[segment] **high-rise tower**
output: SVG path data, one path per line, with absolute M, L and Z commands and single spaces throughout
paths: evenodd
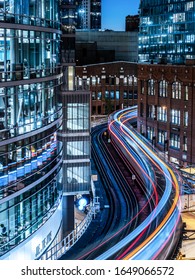
M 154 0 L 141 0 L 140 7 L 140 23 L 139 46 L 139 62 L 154 62 L 179 64 L 184 63 L 185 59 L 190 59 L 195 58 L 195 24 L 194 14 L 195 10 L 195 1 L 184 0 L 179 0 L 175 1 L 171 0 L 158 1 Z
M 90 150 L 89 146 L 90 132 L 90 94 L 82 92 L 76 93 L 74 82 L 75 78 L 74 71 L 75 61 L 74 57 L 75 17 L 75 0 L 2 0 L 0 4 L 0 259 L 39 259 L 49 246 L 62 239 L 66 231 L 74 228 L 74 194 L 84 191 L 89 193 L 90 183 Z M 71 199 L 66 198 L 69 194 Z M 67 213 L 68 209 L 72 210 Z
M 101 0 L 80 0 L 76 1 L 77 6 L 77 10 L 76 15 L 77 15 L 76 22 L 77 22 L 76 27 L 78 29 L 93 29 L 97 30 L 101 29 Z

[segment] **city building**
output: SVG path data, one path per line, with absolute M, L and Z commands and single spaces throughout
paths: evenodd
M 132 32 L 133 31 L 137 31 L 138 33 L 139 29 L 139 24 L 140 20 L 139 15 L 128 15 L 127 17 L 126 15 L 125 24 L 125 29 L 126 33 L 128 31 Z
M 168 0 L 162 1 L 142 0 L 140 6 L 139 56 L 138 77 L 138 90 L 139 94 L 138 101 L 138 129 L 153 145 L 158 147 L 171 161 L 181 166 L 191 165 L 195 163 L 194 142 L 194 100 L 194 54 L 195 56 L 194 41 L 195 32 L 194 25 L 194 15 L 195 1 L 174 1 Z
M 76 64 L 80 66 L 82 65 L 99 63 L 117 61 L 122 61 L 137 62 L 138 58 L 138 31 L 129 32 L 121 31 L 94 31 L 92 30 L 88 31 L 76 30 Z
M 77 7 L 76 12 L 76 28 L 79 29 L 92 29 L 97 30 L 101 29 L 101 0 L 77 0 L 76 3 Z
M 90 87 L 91 93 L 91 97 L 92 101 L 91 108 L 92 115 L 101 115 L 108 114 L 116 110 L 137 104 L 137 64 L 128 62 L 111 62 L 109 63 L 102 63 L 90 65 L 80 66 L 76 66 L 76 77 L 78 89 L 83 87 L 85 85 Z
M 194 82 L 195 78 L 194 61 L 188 60 L 185 65 L 139 64 L 138 67 L 138 109 L 138 131 L 144 135 L 153 145 L 157 147 L 173 162 L 181 166 L 191 165 L 195 163 L 195 148 L 194 144 L 195 132 L 195 118 L 194 114 L 195 110 L 194 93 Z
M 73 13 L 76 7 L 74 1 L 36 0 L 6 0 L 0 2 L 0 101 L 0 238 L 0 259 L 26 259 L 39 259 L 44 252 L 51 246 L 64 238 L 66 233 L 74 228 L 74 198 L 76 193 L 89 192 L 90 186 L 90 151 L 89 147 L 90 135 L 90 93 L 82 90 L 76 93 L 74 84 L 75 68 L 74 50 L 75 32 Z
M 60 95 L 60 102 L 63 106 L 63 124 L 60 131 L 58 133 L 59 138 L 63 143 L 63 203 L 64 210 L 63 213 L 63 219 L 64 223 L 63 227 L 64 231 L 64 236 L 68 232 L 74 229 L 74 203 L 75 195 L 80 194 L 89 193 L 91 181 L 90 170 L 91 170 L 90 159 L 91 155 L 90 150 L 90 109 L 91 105 L 90 101 L 91 96 L 88 88 L 80 88 L 79 92 L 75 90 L 75 20 L 75 1 L 70 1 L 64 0 L 61 5 L 62 28 L 61 45 L 61 53 L 62 59 L 61 64 L 64 78 L 63 83 L 61 86 Z M 68 30 L 65 28 L 68 26 Z
M 176 1 L 170 0 L 159 1 L 153 0 L 142 0 L 140 3 L 140 22 L 139 45 L 139 62 L 154 62 L 180 64 L 185 63 L 185 59 L 195 59 L 195 34 L 194 17 L 195 1 L 185 0 L 186 1 L 180 0 Z

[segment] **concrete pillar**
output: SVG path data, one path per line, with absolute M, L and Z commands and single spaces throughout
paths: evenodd
M 63 218 L 62 233 L 64 237 L 71 232 L 74 228 L 74 197 L 73 195 L 69 196 L 65 196 L 64 194 L 63 199 L 62 208 Z

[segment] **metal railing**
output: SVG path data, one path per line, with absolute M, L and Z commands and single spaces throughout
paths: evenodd
M 94 219 L 96 214 L 99 210 L 97 206 L 98 202 L 98 198 L 94 198 L 93 206 L 92 204 L 87 215 L 86 216 L 76 228 L 70 233 L 61 241 L 57 243 L 53 246 L 48 249 L 45 253 L 41 255 L 40 260 L 56 260 L 58 259 L 68 251 L 71 247 L 75 245 L 75 244 L 82 236 L 86 231 L 92 220 Z

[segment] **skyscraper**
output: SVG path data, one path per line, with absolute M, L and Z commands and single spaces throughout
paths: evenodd
M 158 1 L 154 0 L 141 0 L 140 7 L 140 24 L 139 47 L 139 61 L 141 62 L 148 61 L 166 63 L 184 63 L 185 59 L 191 59 L 195 57 L 195 49 L 194 45 L 195 39 L 194 13 L 195 9 L 195 1 L 184 0 L 179 0 L 175 1 L 171 0 Z
M 74 48 L 75 24 L 73 15 L 75 7 L 74 1 L 36 0 L 5 0 L 0 2 L 0 152 L 0 259 L 38 259 L 51 244 L 63 238 L 67 226 L 71 223 L 71 228 L 74 228 L 74 195 L 71 201 L 71 217 L 67 220 L 66 194 L 70 191 L 89 190 L 90 184 L 90 152 L 87 153 L 82 140 L 75 138 L 76 131 L 81 131 L 85 125 L 85 135 L 80 135 L 89 141 L 89 94 L 75 93 L 74 82 Z M 79 157 L 78 163 L 72 162 L 68 164 L 67 158 L 70 154 Z M 81 159 L 84 153 L 84 164 Z M 81 181 L 85 175 L 85 182 Z M 84 104 L 82 100 L 85 95 Z M 85 167 L 86 172 L 82 173 Z M 61 25 L 60 14 L 62 21 Z
M 77 2 L 76 0 L 77 6 L 77 13 L 76 11 L 77 16 L 76 23 L 77 21 L 76 28 L 79 29 L 94 29 L 96 30 L 101 29 L 101 0 L 78 0 Z

